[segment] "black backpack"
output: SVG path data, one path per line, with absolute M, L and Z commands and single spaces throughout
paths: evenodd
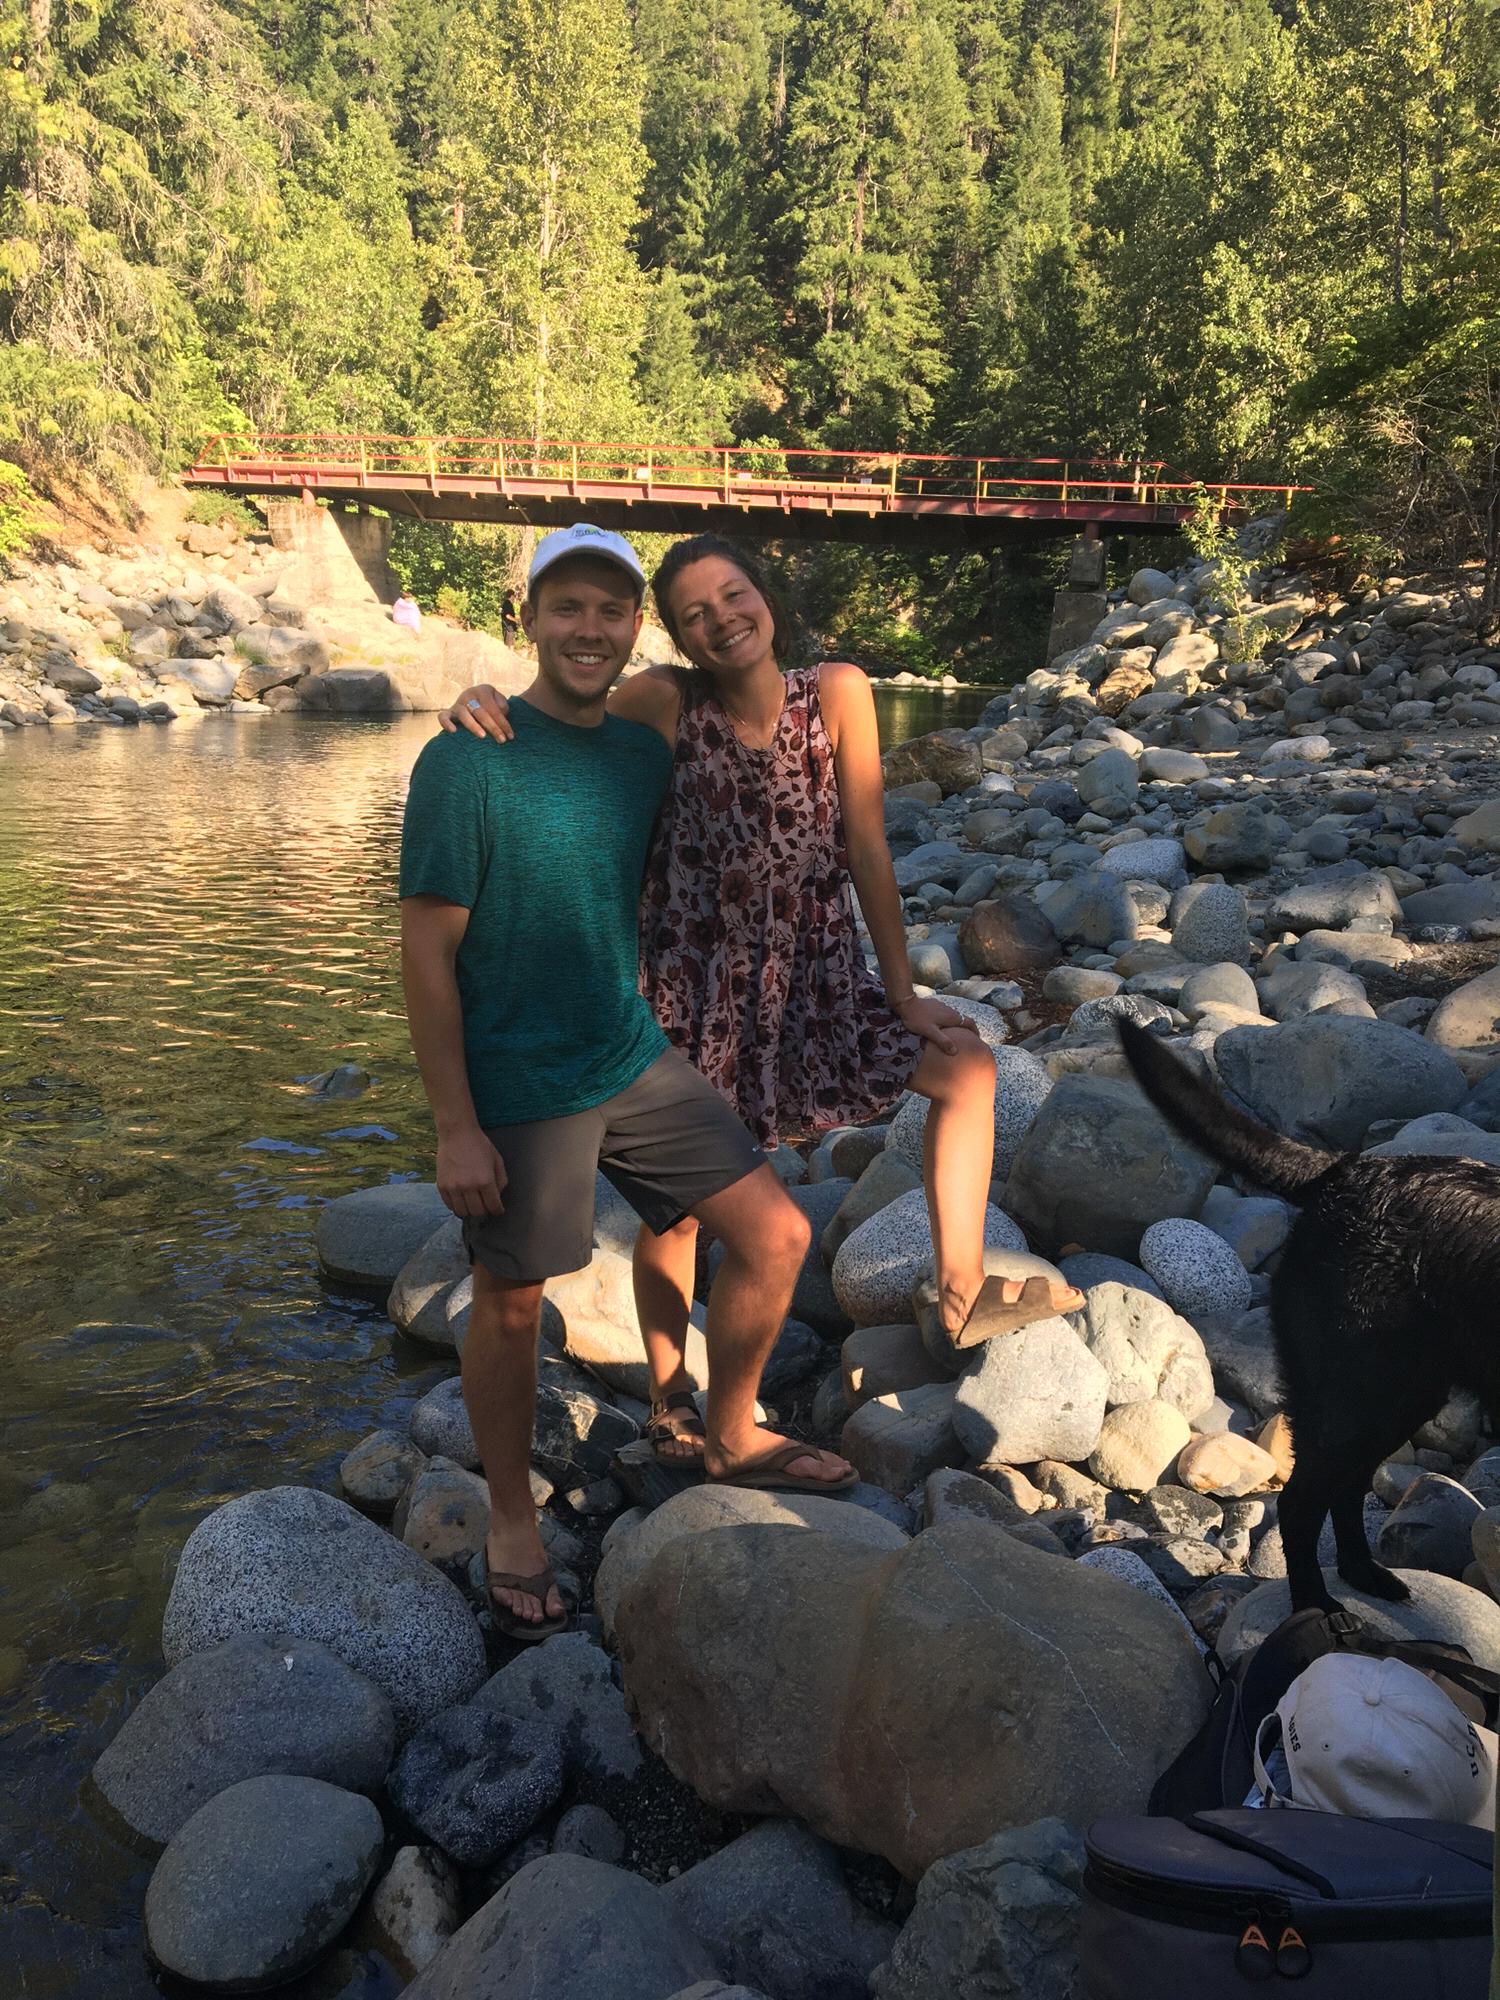
M 1352 1613 L 1311 1609 L 1291 1614 L 1230 1671 L 1210 1655 L 1210 1669 L 1220 1684 L 1206 1723 L 1156 1783 L 1148 1805 L 1149 1814 L 1185 1818 L 1197 1813 L 1242 1806 L 1254 1783 L 1254 1743 L 1261 1720 L 1275 1709 L 1294 1679 L 1315 1660 L 1331 1652 L 1351 1652 L 1403 1661 L 1436 1680 L 1470 1720 L 1494 1730 L 1500 1701 L 1500 1675 L 1476 1665 L 1464 1649 L 1431 1641 L 1393 1641 L 1374 1636 Z

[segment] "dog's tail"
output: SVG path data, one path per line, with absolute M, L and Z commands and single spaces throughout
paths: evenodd
M 1239 1173 L 1289 1200 L 1298 1201 L 1305 1187 L 1335 1166 L 1339 1157 L 1278 1134 L 1230 1104 L 1152 1034 L 1133 1022 L 1122 1020 L 1117 1023 L 1125 1053 L 1145 1095 L 1183 1138 Z

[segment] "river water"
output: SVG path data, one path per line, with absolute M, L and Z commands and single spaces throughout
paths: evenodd
M 92 1762 L 160 1671 L 159 1625 L 177 1551 L 199 1518 L 239 1492 L 290 1482 L 333 1487 L 342 1452 L 373 1427 L 403 1423 L 414 1401 L 448 1370 L 396 1336 L 378 1309 L 320 1286 L 309 1239 L 317 1205 L 353 1189 L 431 1172 L 430 1128 L 401 1013 L 394 875 L 407 772 L 433 727 L 429 717 L 327 723 L 271 716 L 138 729 L 15 732 L 0 739 L 0 1694 L 0 1992 L 30 2000 L 140 2000 L 159 1991 L 141 1957 L 139 1911 L 151 1864 L 103 1821 L 85 1784 Z M 881 690 L 884 739 L 974 719 L 986 693 Z M 384 2000 L 399 1984 L 375 1958 L 355 1950 L 295 1999 Z M 341 1062 L 360 1063 L 376 1080 L 358 1102 L 326 1102 L 305 1081 Z

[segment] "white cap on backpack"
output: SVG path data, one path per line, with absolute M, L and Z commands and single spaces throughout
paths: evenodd
M 1254 1762 L 1257 1782 L 1268 1805 L 1299 1807 L 1365 1818 L 1428 1818 L 1494 1828 L 1496 1800 L 1497 1737 L 1472 1723 L 1431 1679 L 1403 1661 L 1336 1652 L 1316 1660 L 1294 1680 L 1272 1715 L 1265 1716 L 1257 1735 Z M 1291 1797 L 1278 1792 L 1265 1767 L 1277 1727 L 1289 1775 Z
M 572 556 L 585 556 L 612 563 L 629 574 L 637 588 L 637 595 L 643 595 L 647 581 L 641 563 L 630 543 L 621 534 L 587 523 L 578 524 L 550 532 L 538 542 L 528 571 L 527 590 L 532 595 L 541 576 L 557 562 Z

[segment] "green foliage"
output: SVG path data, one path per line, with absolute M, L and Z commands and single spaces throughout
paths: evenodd
M 1227 614 L 1220 640 L 1221 655 L 1232 664 L 1256 661 L 1265 649 L 1269 636 L 1245 616 L 1252 565 L 1243 553 L 1234 530 L 1225 523 L 1220 505 L 1201 486 L 1195 491 L 1192 515 L 1183 532 L 1195 555 L 1213 566 L 1212 598 Z
M 36 513 L 37 497 L 23 471 L 15 465 L 0 459 L 0 566 L 10 558 L 24 553 L 39 530 L 39 521 Z
M 60 0 L 0 0 L 0 450 L 44 489 L 86 473 L 115 484 L 181 463 L 204 430 L 418 430 L 697 445 L 745 439 L 764 474 L 798 447 L 1161 460 L 1213 479 L 1315 482 L 1297 517 L 1358 562 L 1440 563 L 1472 589 L 1480 615 L 1500 609 L 1495 327 L 1500 321 L 1500 4 L 1492 0 L 806 0 Z M 861 552 L 790 560 L 825 636 L 925 669 L 1023 658 L 1040 637 L 1041 569 Z M 518 579 L 519 536 L 402 524 L 397 540 L 419 596 L 493 625 L 504 578 Z
M 243 535 L 265 533 L 265 521 L 249 502 L 232 495 L 201 491 L 193 494 L 184 510 L 184 519 L 188 522 L 211 526 L 231 523 Z
M 443 523 L 426 523 L 399 518 L 393 524 L 390 565 L 399 583 L 422 605 L 464 624 L 501 635 L 501 608 L 516 564 L 520 531 Z

